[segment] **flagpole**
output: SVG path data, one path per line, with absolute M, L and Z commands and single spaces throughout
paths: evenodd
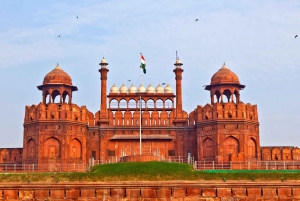
M 141 98 L 141 93 L 140 96 L 140 137 L 139 135 L 140 139 L 140 155 L 142 155 L 142 143 L 141 128 L 142 123 L 141 120 L 142 120 L 141 116 L 142 114 L 141 109 L 142 105 Z M 141 69 L 140 74 L 140 83 L 142 86 L 142 68 L 140 65 L 140 71 Z M 142 55 L 142 53 L 139 54 Z

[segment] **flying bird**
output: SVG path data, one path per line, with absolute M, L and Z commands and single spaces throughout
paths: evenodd
M 56 37 L 60 37 L 62 35 L 60 34 Z
M 165 85 L 165 83 L 162 83 L 162 85 Z
M 78 18 L 78 17 L 79 16 L 75 17 Z
M 194 20 L 197 21 L 198 21 L 198 19 Z
M 297 36 L 299 35 L 295 35 L 295 38 L 299 37 Z
M 129 83 L 131 80 L 128 80 Z

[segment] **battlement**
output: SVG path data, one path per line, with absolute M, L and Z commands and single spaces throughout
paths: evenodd
M 257 105 L 245 104 L 243 102 L 235 103 L 230 102 L 228 103 L 224 103 L 206 104 L 203 108 L 200 104 L 197 107 L 194 111 L 190 113 L 189 117 L 190 125 L 199 122 L 211 120 L 226 119 L 239 119 L 248 120 L 256 122 L 258 122 L 258 120 Z
M 83 123 L 86 123 L 90 125 L 94 125 L 94 115 L 90 112 L 87 110 L 86 106 L 82 106 L 80 107 L 75 104 L 59 103 L 48 103 L 50 104 L 39 103 L 38 105 L 26 106 L 25 109 L 25 114 L 24 123 L 29 123 L 34 121 L 49 120 L 64 120 L 75 121 Z

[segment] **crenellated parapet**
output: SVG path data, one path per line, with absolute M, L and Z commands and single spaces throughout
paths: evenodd
M 191 122 L 193 117 L 196 123 L 197 122 L 207 121 L 214 120 L 246 120 L 251 121 L 258 122 L 258 120 L 257 105 L 245 104 L 242 102 L 238 103 L 234 103 L 228 102 L 230 103 L 216 103 L 212 105 L 211 104 L 207 104 L 203 107 L 199 104 L 196 109 L 190 115 L 190 120 Z
M 300 159 L 300 150 L 298 147 L 288 146 L 269 146 L 267 147 L 261 147 L 261 160 L 264 161 L 291 161 L 289 160 L 299 161 Z
M 86 106 L 82 106 L 80 107 L 75 104 L 71 104 L 63 103 L 62 104 L 52 103 L 46 104 L 42 103 L 37 104 L 39 105 L 26 106 L 25 109 L 25 113 L 24 124 L 40 121 L 60 121 L 58 120 L 67 121 L 74 121 L 79 122 L 90 125 L 94 125 L 94 117 L 92 113 L 87 110 Z

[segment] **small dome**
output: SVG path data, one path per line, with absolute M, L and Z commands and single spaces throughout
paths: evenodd
M 179 60 L 179 56 L 176 60 L 177 65 L 178 64 L 182 64 L 180 58 Z
M 136 93 L 137 91 L 136 87 L 132 84 L 129 88 L 129 93 Z
M 119 91 L 118 87 L 114 84 L 111 88 L 110 91 L 112 93 L 118 93 Z
M 50 72 L 44 77 L 43 85 L 48 84 L 54 84 L 52 83 L 58 84 L 56 83 L 63 84 L 72 85 L 72 80 L 70 76 L 64 71 L 60 68 L 59 64 L 57 64 L 57 66 Z
M 211 81 L 211 85 L 218 84 L 240 84 L 238 76 L 228 68 L 225 66 L 225 62 L 224 64 L 221 69 L 220 69 L 212 76 Z
M 120 93 L 127 93 L 127 87 L 123 84 L 120 88 Z
M 174 65 L 178 68 L 179 68 L 183 65 L 180 59 L 179 60 L 179 56 L 176 60 L 175 64 Z
M 139 93 L 146 92 L 146 91 L 145 87 L 141 84 L 138 88 L 138 91 Z
M 149 85 L 147 88 L 147 93 L 154 93 L 154 89 L 155 90 L 153 86 L 150 84 Z
M 159 84 L 156 88 L 156 90 L 155 88 L 156 93 L 163 93 L 164 91 L 163 87 Z
M 100 64 L 107 64 L 107 62 L 105 58 L 103 56 L 103 59 L 102 59 Z
M 168 83 L 164 90 L 166 94 L 167 93 L 172 93 L 172 89 Z

